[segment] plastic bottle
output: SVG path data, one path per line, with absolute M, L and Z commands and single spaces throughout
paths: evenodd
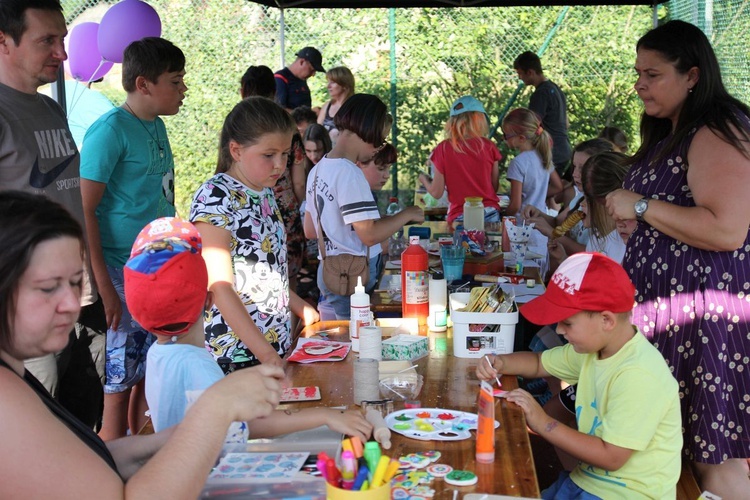
M 444 332 L 447 328 L 447 285 L 443 273 L 434 273 L 430 275 L 429 286 L 429 314 L 427 322 L 430 331 L 439 332 Z
M 410 246 L 401 254 L 402 268 L 401 278 L 402 294 L 402 318 L 417 317 L 419 326 L 426 325 L 429 312 L 428 255 L 425 249 L 420 245 L 418 236 L 410 236 Z
M 390 197 L 388 205 L 386 209 L 386 215 L 391 216 L 396 214 L 400 212 L 403 208 L 396 197 Z M 399 229 L 391 238 L 391 242 L 392 244 L 394 239 L 401 240 L 403 236 L 403 229 Z M 403 243 L 402 241 L 400 246 L 403 247 Z M 403 248 L 398 252 L 400 252 Z
M 402 208 L 399 203 L 397 198 L 395 197 L 390 197 L 389 201 L 389 205 L 387 207 L 386 211 L 386 215 L 394 215 L 402 210 Z
M 356 286 L 354 294 L 350 296 L 350 337 L 352 345 L 353 352 L 359 352 L 359 331 L 361 327 L 372 325 L 371 324 L 370 298 L 362 284 L 361 277 L 358 277 L 358 281 Z
M 466 197 L 463 210 L 464 220 L 464 229 L 469 230 L 473 229 L 481 231 L 485 230 L 484 221 L 484 208 L 481 197 Z

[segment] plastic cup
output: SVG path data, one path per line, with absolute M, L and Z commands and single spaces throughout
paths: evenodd
M 522 265 L 526 257 L 528 242 L 528 240 L 518 241 L 511 240 L 510 245 L 511 251 L 513 255 L 513 260 L 516 264 L 517 268 L 519 263 L 522 267 Z
M 463 247 L 459 245 L 446 245 L 441 247 L 441 257 L 444 274 L 446 281 L 452 281 L 461 279 L 463 275 L 463 270 L 465 258 L 465 251 Z

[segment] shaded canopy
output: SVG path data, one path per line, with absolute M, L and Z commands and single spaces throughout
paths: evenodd
M 445 7 L 501 7 L 524 6 L 551 6 L 574 5 L 653 5 L 663 3 L 667 0 L 612 0 L 608 1 L 598 0 L 589 1 L 585 0 L 546 0 L 542 2 L 538 0 L 249 0 L 269 7 L 286 8 L 381 8 Z

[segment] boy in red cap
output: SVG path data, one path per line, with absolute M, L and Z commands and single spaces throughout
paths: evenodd
M 213 295 L 208 289 L 208 278 L 205 263 L 201 255 L 202 242 L 199 232 L 191 223 L 178 218 L 167 217 L 155 220 L 146 226 L 136 238 L 130 257 L 124 268 L 125 297 L 133 318 L 157 338 L 147 353 L 146 370 L 146 397 L 155 431 L 159 432 L 182 421 L 191 401 L 204 390 L 225 376 L 205 346 L 203 314 L 213 303 Z M 274 411 L 269 418 L 255 420 L 249 423 L 249 435 L 253 437 L 270 437 L 291 432 L 326 425 L 333 430 L 367 440 L 371 431 L 371 426 L 358 411 L 343 411 L 326 408 L 311 408 L 298 411 Z M 248 427 L 243 421 L 230 427 L 226 442 L 245 442 L 248 437 Z
M 661 355 L 630 321 L 634 298 L 634 288 L 624 270 L 618 263 L 599 253 L 578 253 L 565 260 L 553 275 L 544 294 L 520 308 L 520 312 L 534 324 L 557 324 L 557 333 L 563 335 L 570 343 L 541 353 L 523 352 L 489 357 L 492 368 L 486 363 L 477 364 L 477 377 L 482 380 L 493 380 L 498 372 L 532 378 L 552 375 L 572 384 L 577 382 L 576 415 L 578 431 L 565 426 L 549 416 L 528 392 L 518 389 L 508 393 L 507 399 L 523 408 L 529 427 L 552 444 L 579 459 L 578 465 L 570 473 L 564 472 L 555 484 L 543 492 L 542 498 L 674 498 L 681 468 L 680 450 L 682 446 L 681 419 L 677 384 Z

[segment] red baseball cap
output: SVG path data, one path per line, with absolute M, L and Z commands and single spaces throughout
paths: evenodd
M 127 306 L 133 318 L 144 328 L 153 333 L 176 335 L 186 333 L 204 308 L 208 285 L 207 270 L 201 254 L 201 240 L 199 232 L 191 223 L 178 218 L 160 218 L 147 225 L 136 239 L 129 259 L 124 268 L 125 294 Z
M 573 255 L 562 262 L 552 277 L 543 295 L 520 307 L 521 314 L 534 324 L 547 325 L 556 323 L 583 311 L 623 313 L 633 309 L 635 289 L 627 274 L 620 264 L 600 253 L 581 252 Z

